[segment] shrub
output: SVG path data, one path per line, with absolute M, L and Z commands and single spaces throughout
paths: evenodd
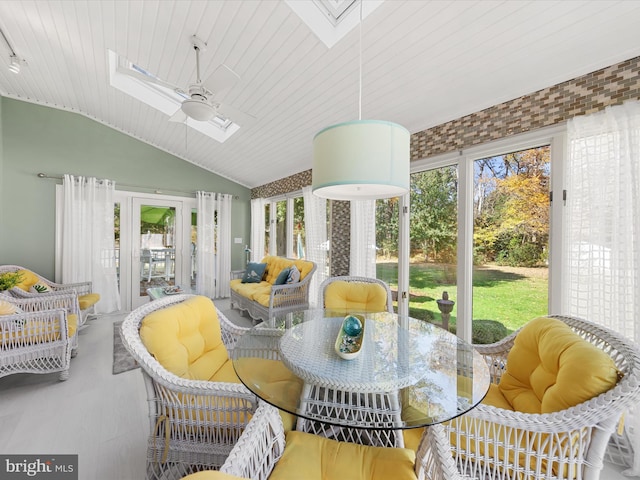
M 21 274 L 18 272 L 7 272 L 0 274 L 0 291 L 11 289 L 19 283 L 21 279 Z
M 472 325 L 472 344 L 490 344 L 498 341 L 507 336 L 510 332 L 501 322 L 493 320 L 485 320 L 482 319 L 478 320 L 473 320 Z M 456 325 L 451 325 L 449 330 L 453 333 L 457 333 Z

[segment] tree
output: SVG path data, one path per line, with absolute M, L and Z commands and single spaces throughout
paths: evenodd
M 544 262 L 548 240 L 549 208 L 548 192 L 549 188 L 549 147 L 542 147 L 476 161 L 476 195 L 474 199 L 474 238 L 476 259 L 482 262 L 491 261 L 517 266 L 534 266 Z
M 382 252 L 383 256 L 388 258 L 392 256 L 397 256 L 398 252 L 399 210 L 399 199 L 395 196 L 394 198 L 379 200 L 376 203 L 376 245 Z
M 456 253 L 457 231 L 457 169 L 453 167 L 447 167 L 413 174 L 411 178 L 411 208 L 410 235 L 412 247 L 412 251 L 421 250 L 426 259 L 448 262 L 454 260 Z

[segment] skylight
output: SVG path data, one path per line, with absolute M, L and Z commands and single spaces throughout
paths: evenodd
M 320 40 L 329 48 L 333 46 L 355 27 L 360 23 L 360 1 L 356 0 L 286 0 L 287 5 L 303 20 Z M 384 0 L 369 0 L 362 3 L 362 15 L 364 19 L 378 7 L 382 4 Z
M 182 102 L 188 95 L 184 92 L 173 87 L 145 69 L 131 62 L 125 58 L 108 49 L 109 60 L 110 83 L 113 87 L 162 112 L 170 117 L 179 110 Z M 225 141 L 241 128 L 229 119 L 216 114 L 210 121 L 202 122 L 189 119 L 185 122 L 188 126 L 221 143 Z

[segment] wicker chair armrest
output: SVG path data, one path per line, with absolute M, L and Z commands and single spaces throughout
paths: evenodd
M 259 406 L 220 470 L 221 472 L 253 480 L 266 480 L 284 451 L 285 443 L 284 428 L 277 409 L 261 401 Z
M 252 357 L 264 359 L 281 360 L 280 349 L 279 347 L 281 338 L 284 334 L 284 330 L 277 328 L 259 328 L 254 331 L 255 333 L 250 336 L 243 339 L 242 348 L 235 347 L 231 353 L 232 359 L 243 357 Z
M 610 421 L 616 422 L 620 416 L 628 407 L 637 403 L 640 398 L 640 389 L 637 378 L 630 379 L 635 386 L 621 384 L 606 392 L 578 405 L 556 412 L 544 414 L 531 414 L 506 410 L 482 403 L 453 422 L 466 417 L 501 425 L 516 430 L 523 430 L 531 432 L 552 433 L 566 432 L 596 425 Z
M 238 326 L 232 322 L 216 307 L 217 316 L 220 324 L 222 340 L 229 353 L 231 359 L 231 352 L 235 347 L 235 345 L 239 337 L 251 328 Z
M 157 383 L 167 390 L 183 395 L 192 395 L 200 397 L 214 396 L 218 398 L 241 399 L 254 407 L 251 410 L 255 409 L 256 401 L 256 396 L 252 393 L 241 383 L 222 382 L 218 382 L 202 380 L 191 380 L 182 378 L 165 371 L 161 372 L 145 370 L 148 375 Z
M 6 299 L 22 308 L 21 309 L 29 312 L 42 310 L 57 309 L 61 308 L 66 310 L 67 314 L 74 314 L 79 315 L 80 310 L 77 296 L 74 291 L 68 292 L 56 292 L 56 291 L 41 293 L 34 293 L 26 292 L 16 287 L 10 289 L 11 297 Z
M 233 270 L 230 272 L 231 278 L 231 280 L 235 279 L 242 278 L 245 272 L 245 270 Z
M 291 284 L 273 285 L 271 288 L 271 296 L 273 297 L 284 296 L 292 294 L 296 294 L 299 292 L 303 292 L 308 289 L 308 285 L 300 282 L 298 283 Z
M 442 424 L 436 424 L 425 428 L 416 452 L 415 471 L 417 478 L 422 480 L 427 478 L 430 480 L 461 480 L 463 479 L 458 470 L 451 452 L 451 446 L 448 435 L 445 430 Z
M 82 295 L 92 293 L 92 281 L 82 282 L 75 283 L 61 284 L 50 282 L 49 283 L 55 291 L 63 292 L 64 291 L 75 291 L 78 295 Z
M 300 283 L 291 284 L 275 285 L 271 287 L 270 303 L 269 308 L 271 309 L 288 305 L 304 305 L 308 299 L 308 291 L 309 283 L 298 282 Z
M 65 309 L 53 309 L 32 311 L 0 316 L 0 342 L 4 347 L 13 348 L 61 340 L 65 342 L 68 340 L 68 323 Z M 24 335 L 23 326 L 31 321 L 30 335 Z

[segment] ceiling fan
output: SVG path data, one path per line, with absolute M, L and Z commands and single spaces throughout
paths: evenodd
M 189 118 L 202 122 L 207 122 L 217 115 L 238 123 L 245 124 L 251 116 L 232 107 L 219 102 L 214 98 L 222 92 L 231 88 L 240 80 L 240 76 L 224 64 L 219 65 L 209 78 L 203 82 L 200 77 L 200 53 L 206 50 L 207 44 L 193 34 L 190 40 L 196 55 L 196 81 L 187 88 L 174 87 L 174 91 L 185 98 L 179 108 L 169 119 L 170 122 L 184 123 Z

